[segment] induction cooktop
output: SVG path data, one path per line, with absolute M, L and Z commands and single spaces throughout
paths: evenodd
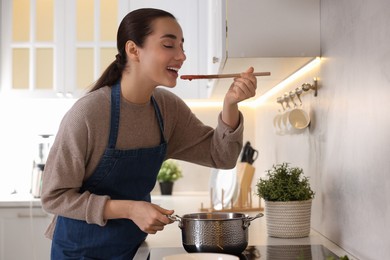
M 239 256 L 240 260 L 250 260 L 254 259 L 267 260 L 337 260 L 340 258 L 338 256 L 322 245 L 270 245 L 266 246 L 248 246 L 244 252 Z M 186 253 L 183 247 L 173 247 L 171 248 L 153 248 L 149 249 L 149 253 L 148 260 L 160 260 L 166 256 Z

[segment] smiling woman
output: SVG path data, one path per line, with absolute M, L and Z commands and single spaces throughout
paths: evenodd
M 174 213 L 173 209 L 165 209 L 151 203 L 150 194 L 156 183 L 157 175 L 164 160 L 172 158 L 215 168 L 233 168 L 241 150 L 243 134 L 243 116 L 238 109 L 238 103 L 255 95 L 257 84 L 252 67 L 232 80 L 231 87 L 226 93 L 222 110 L 219 115 L 217 128 L 213 128 L 201 122 L 184 102 L 180 98 L 169 91 L 156 87 L 163 86 L 172 88 L 176 86 L 179 71 L 186 59 L 183 46 L 184 42 L 182 29 L 173 15 L 161 9 L 144 8 L 133 11 L 126 15 L 119 26 L 117 36 L 117 55 L 93 86 L 90 92 L 76 102 L 63 119 L 45 166 L 41 201 L 45 210 L 56 216 L 47 231 L 47 236 L 53 239 L 51 258 L 60 260 L 69 254 L 77 258 L 132 259 L 139 245 L 145 240 L 146 236 L 163 230 L 165 225 L 173 222 L 166 216 Z

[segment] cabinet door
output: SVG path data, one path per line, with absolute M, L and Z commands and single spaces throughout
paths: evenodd
M 227 39 L 227 44 L 228 56 L 232 58 L 259 57 L 314 57 L 320 55 L 320 0 L 227 0 L 227 24 L 228 28 Z
M 128 9 L 127 0 L 93 0 L 89 1 L 79 0 L 66 1 L 58 0 L 35 1 L 27 0 L 19 0 L 17 1 L 1 1 L 1 51 L 0 56 L 1 68 L 0 91 L 10 96 L 43 97 L 78 97 L 84 94 L 90 86 L 101 74 L 108 64 L 115 60 L 116 50 L 116 31 L 121 18 L 126 14 Z
M 216 74 L 220 72 L 221 66 L 222 61 L 224 61 L 226 57 L 226 4 L 225 0 L 216 0 L 214 1 L 209 1 L 208 4 L 208 52 L 207 59 L 208 73 L 212 74 Z
M 221 72 L 223 66 L 226 59 L 226 32 L 227 28 L 226 19 L 226 0 L 215 0 L 213 1 L 208 1 L 208 5 L 207 9 L 208 13 L 208 22 L 207 29 L 208 35 L 207 58 L 206 62 L 207 66 L 207 74 L 217 74 Z M 210 91 L 209 96 L 211 95 L 211 91 L 215 85 L 219 81 L 215 80 L 209 80 L 207 84 L 208 84 L 208 91 Z
M 21 0 L 19 1 L 1 1 L 1 56 L 1 82 L 0 84 L 2 92 L 11 90 L 13 94 L 24 95 L 29 95 L 31 91 L 48 94 L 55 85 L 55 57 L 61 56 L 60 48 L 54 48 L 58 42 L 55 36 L 55 26 L 54 28 L 56 14 L 54 6 L 54 0 L 44 1 L 37 1 Z
M 0 208 L 0 260 L 25 259 L 37 259 L 41 260 L 50 259 L 50 254 L 51 240 L 44 237 L 44 232 L 51 221 L 51 217 L 39 208 Z

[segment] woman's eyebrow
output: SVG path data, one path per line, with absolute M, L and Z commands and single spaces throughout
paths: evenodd
M 160 37 L 161 38 L 168 38 L 176 40 L 177 38 L 177 36 L 173 34 L 166 34 Z M 184 38 L 182 38 L 182 42 L 184 42 Z

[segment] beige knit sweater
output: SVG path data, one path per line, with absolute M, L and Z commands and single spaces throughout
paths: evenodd
M 104 206 L 109 197 L 92 194 L 87 191 L 83 193 L 78 192 L 83 182 L 94 172 L 107 145 L 110 127 L 110 116 L 111 88 L 104 87 L 79 99 L 63 118 L 47 161 L 43 178 L 43 190 L 41 199 L 44 210 L 53 214 L 81 220 L 103 226 L 106 222 L 103 218 Z M 203 124 L 191 111 L 182 100 L 167 90 L 157 88 L 153 94 L 161 111 L 164 124 L 164 135 L 167 142 L 167 158 L 173 158 L 216 168 L 234 168 L 242 146 L 243 132 L 243 118 L 240 112 L 240 126 L 234 130 L 224 124 L 219 114 L 218 125 L 216 130 Z M 160 142 L 160 132 L 155 111 L 151 102 L 141 105 L 129 103 L 121 96 L 120 119 L 119 130 L 116 149 L 128 149 L 157 146 Z M 56 220 L 55 216 L 46 233 L 47 237 L 52 237 Z

